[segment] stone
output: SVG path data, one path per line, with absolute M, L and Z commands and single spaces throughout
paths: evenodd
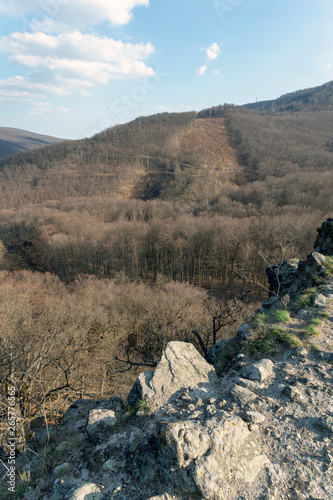
M 236 478 L 249 483 L 253 482 L 264 466 L 270 463 L 266 456 L 258 451 L 258 446 L 253 440 L 246 424 L 237 416 L 228 416 L 218 419 L 214 417 L 204 422 L 184 421 L 163 424 L 161 428 L 161 438 L 163 454 L 170 463 L 177 463 L 182 477 L 186 484 L 188 493 L 195 493 L 191 490 L 193 482 L 201 498 L 213 500 L 220 500 L 227 497 L 229 489 Z M 191 463 L 190 477 L 181 473 L 188 468 Z
M 251 337 L 251 328 L 249 324 L 248 323 L 244 323 L 238 328 L 237 332 L 237 336 L 238 336 L 243 340 L 245 340 Z
M 308 356 L 308 352 L 306 348 L 302 347 L 300 347 L 296 349 L 295 352 L 296 355 L 302 357 L 302 358 L 306 358 Z
M 272 296 L 262 304 L 263 309 L 269 309 L 275 307 L 277 307 L 280 303 L 280 298 L 277 296 L 274 295 Z
M 100 488 L 96 484 L 92 483 L 84 483 L 76 481 L 71 481 L 62 479 L 58 479 L 54 482 L 53 491 L 50 500 L 92 500 L 102 500 L 103 496 Z
M 115 425 L 117 421 L 116 413 L 112 410 L 109 410 L 97 408 L 97 409 L 90 410 L 86 427 L 86 431 L 89 437 L 94 440 L 101 441 L 105 433 L 111 430 Z
M 322 294 L 318 294 L 313 297 L 313 306 L 319 308 L 325 308 L 326 306 L 326 299 L 324 295 Z
M 333 433 L 333 417 L 324 417 L 321 422 L 322 422 L 322 425 Z
M 221 353 L 225 349 L 229 342 L 227 339 L 222 339 L 219 343 L 215 344 L 209 349 L 207 357 L 207 361 L 212 364 L 215 365 L 218 359 L 218 357 Z
M 297 402 L 302 402 L 303 400 L 304 399 L 300 390 L 295 387 L 290 386 L 286 386 L 282 391 L 282 395 L 289 397 L 292 401 Z
M 265 420 L 265 416 L 258 412 L 254 411 L 247 411 L 245 415 L 244 416 L 244 420 L 250 423 L 256 424 L 260 424 L 264 422 Z
M 235 384 L 234 384 L 231 389 L 231 393 L 235 400 L 244 405 L 254 400 L 258 396 L 251 391 L 250 390 Z
M 133 453 L 138 447 L 142 442 L 144 438 L 144 434 L 142 430 L 138 428 L 134 428 L 131 432 L 128 442 L 128 448 L 130 453 Z
M 217 381 L 217 376 L 215 370 L 199 353 L 192 344 L 183 342 L 174 341 L 168 343 L 162 355 L 161 360 L 157 366 L 155 372 L 149 371 L 139 375 L 129 395 L 128 400 L 129 404 L 135 404 L 138 400 L 143 399 L 149 401 L 153 401 L 156 407 L 160 406 L 176 393 L 182 389 L 187 389 L 197 387 Z
M 320 253 L 326 256 L 333 256 L 333 218 L 329 218 L 325 221 L 324 221 L 321 227 L 317 229 L 318 234 L 314 246 L 315 251 Z
M 323 279 L 326 274 L 326 270 L 324 264 L 325 260 L 326 260 L 325 256 L 316 252 L 312 252 L 311 254 L 307 256 L 307 259 L 300 261 L 298 267 L 298 272 L 300 283 L 301 288 L 307 288 L 312 286 Z
M 111 398 L 107 400 L 103 400 L 99 402 L 98 403 L 98 408 L 110 410 L 113 410 L 117 415 L 121 414 L 124 410 L 125 408 L 124 403 L 122 398 L 118 397 L 111 397 Z
M 121 468 L 122 468 L 122 464 L 114 458 L 111 458 L 105 462 L 102 467 L 102 470 L 106 472 L 118 473 Z
M 53 474 L 57 476 L 61 476 L 67 474 L 65 473 L 69 473 L 71 466 L 69 463 L 65 462 L 65 463 L 59 465 L 53 469 Z
M 56 447 L 56 451 L 61 452 L 68 450 L 71 446 L 69 442 L 68 441 L 64 441 L 62 442 Z
M 40 449 L 50 444 L 55 442 L 57 438 L 57 432 L 55 428 L 53 426 L 49 425 L 50 426 L 44 426 L 35 431 L 34 435 L 34 439 L 37 446 Z
M 298 287 L 299 278 L 298 277 L 298 271 L 299 259 L 290 259 L 269 267 L 266 270 L 267 278 L 268 276 L 270 296 L 282 296 L 291 291 L 296 291 Z
M 81 399 L 83 400 L 78 400 L 71 404 L 71 405 L 67 410 L 63 416 L 63 423 L 66 424 L 69 422 L 73 422 L 81 420 L 86 417 L 90 410 L 95 406 L 95 401 L 87 399 Z
M 241 371 L 241 376 L 250 380 L 254 380 L 263 381 L 265 380 L 273 374 L 274 365 L 272 361 L 268 359 L 264 359 L 255 363 L 244 367 Z

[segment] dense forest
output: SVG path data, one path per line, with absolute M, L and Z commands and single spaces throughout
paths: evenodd
M 126 392 L 138 369 L 154 365 L 166 342 L 171 339 L 192 340 L 202 350 L 202 345 L 191 331 L 196 330 L 206 349 L 215 341 L 232 334 L 237 326 L 267 294 L 265 267 L 280 260 L 304 256 L 311 251 L 317 228 L 332 213 L 333 157 L 333 82 L 321 87 L 284 96 L 277 100 L 243 107 L 223 105 L 196 113 L 167 113 L 137 119 L 130 123 L 111 128 L 89 139 L 70 141 L 0 159 L 0 282 L 1 292 L 0 377 L 3 395 L 8 382 L 14 378 L 22 417 L 26 423 L 58 403 L 62 405 L 79 395 L 101 396 Z

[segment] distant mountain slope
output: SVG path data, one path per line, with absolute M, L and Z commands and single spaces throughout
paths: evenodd
M 280 112 L 285 111 L 294 112 L 292 111 L 311 110 L 333 110 L 333 80 L 321 86 L 298 91 L 286 94 L 278 98 L 278 99 L 247 104 L 243 107 L 253 110 Z
M 90 138 L 77 141 L 68 141 L 13 155 L 0 159 L 0 208 L 5 208 L 72 197 L 115 196 L 145 200 L 155 199 L 184 201 L 188 202 L 214 199 L 229 194 L 232 200 L 246 204 L 259 201 L 258 189 L 265 189 L 265 197 L 279 194 L 278 204 L 291 203 L 296 199 L 295 184 L 304 195 L 302 199 L 307 200 L 306 190 L 324 192 L 318 181 L 322 181 L 326 187 L 333 181 L 333 81 L 320 87 L 292 93 L 273 101 L 244 106 L 222 105 L 198 112 L 176 113 L 165 113 L 139 118 L 129 123 L 112 127 Z M 322 195 L 319 201 L 321 207 L 324 202 Z M 326 205 L 331 206 L 328 198 Z
M 38 134 L 34 133 L 24 130 L 14 128 L 0 127 L 0 157 L 28 150 L 34 149 L 51 144 L 64 141 L 64 139 L 55 138 L 55 137 Z

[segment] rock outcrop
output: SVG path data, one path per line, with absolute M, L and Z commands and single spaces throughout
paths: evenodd
M 281 262 L 272 266 L 268 267 L 266 271 L 269 283 L 269 290 L 271 299 L 288 295 L 294 297 L 302 290 L 316 285 L 322 281 L 327 275 L 328 268 L 332 267 L 332 263 L 328 260 L 329 256 L 333 254 L 333 244 L 331 238 L 333 242 L 333 219 L 327 219 L 318 231 L 319 233 L 315 245 L 315 250 L 303 260 L 293 259 Z M 324 238 L 327 234 L 327 239 Z
M 328 218 L 322 225 L 318 230 L 317 228 L 318 235 L 314 247 L 315 251 L 322 254 L 326 256 L 333 256 L 333 218 Z
M 181 342 L 169 342 L 163 353 L 162 357 L 154 372 L 149 370 L 139 376 L 132 389 L 128 398 L 129 404 L 134 404 L 139 400 L 143 399 L 153 402 L 156 406 L 160 406 L 167 401 L 167 399 L 181 389 L 194 387 L 215 382 L 217 378 L 214 368 L 201 356 L 192 344 Z
M 155 372 L 149 370 L 139 376 L 130 393 L 127 407 L 119 397 L 95 403 L 89 400 L 77 401 L 65 412 L 62 426 L 39 429 L 35 435 L 35 452 L 28 451 L 19 473 L 32 474 L 39 479 L 24 496 L 25 500 L 110 500 L 191 500 L 198 499 L 221 500 L 255 500 L 312 499 L 329 500 L 333 498 L 333 278 L 327 272 L 328 256 L 314 252 L 305 261 L 288 261 L 271 268 L 271 286 L 279 295 L 272 296 L 261 311 L 239 328 L 237 336 L 228 342 L 224 341 L 210 351 L 210 362 L 219 364 L 219 355 L 234 352 L 234 357 L 220 376 L 192 345 L 184 342 L 172 342 L 167 345 Z M 325 249 L 319 237 L 329 235 L 333 219 L 329 219 L 319 236 L 318 250 L 329 252 L 329 243 Z M 310 283 L 319 285 L 320 290 L 301 291 Z M 237 342 L 238 350 L 230 349 Z M 285 314 L 279 318 L 282 306 Z

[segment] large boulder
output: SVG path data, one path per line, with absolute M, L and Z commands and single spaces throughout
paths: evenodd
M 160 406 L 166 402 L 173 394 L 180 390 L 195 387 L 216 381 L 217 377 L 215 370 L 199 353 L 192 344 L 183 342 L 174 341 L 168 343 L 163 353 L 161 360 L 157 366 L 155 372 L 148 371 L 138 377 L 128 397 L 129 404 L 133 405 L 141 399 L 154 402 L 156 406 Z
M 318 235 L 314 247 L 315 251 L 326 256 L 333 256 L 333 218 L 329 218 L 323 223 L 321 227 L 317 229 Z
M 262 468 L 270 463 L 267 457 L 258 450 L 258 444 L 253 441 L 247 426 L 239 416 L 226 415 L 221 418 L 212 418 L 203 422 L 189 420 L 161 424 L 161 449 L 167 461 L 173 464 L 177 464 L 180 488 L 184 488 L 189 493 L 199 492 L 200 498 L 215 500 L 220 500 L 228 498 L 234 487 L 236 481 L 246 487 L 246 483 L 252 483 Z

